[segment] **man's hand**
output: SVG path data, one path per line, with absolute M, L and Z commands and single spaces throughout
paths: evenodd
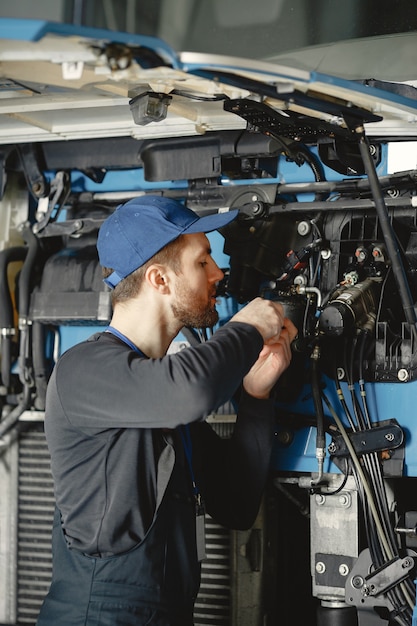
M 270 300 L 266 300 L 258 297 L 253 300 L 232 317 L 230 321 L 235 321 L 250 324 L 256 327 L 264 339 L 264 343 L 271 342 L 273 343 L 279 339 L 282 328 L 284 324 L 284 311 L 282 305 L 276 302 Z
M 297 330 L 293 323 L 288 319 L 284 317 L 282 329 L 278 337 L 275 336 L 267 340 L 257 360 L 243 380 L 243 385 L 246 392 L 250 395 L 259 399 L 264 399 L 268 398 L 272 389 L 281 375 L 289 365 L 291 360 L 291 343 L 295 338 L 297 334 Z

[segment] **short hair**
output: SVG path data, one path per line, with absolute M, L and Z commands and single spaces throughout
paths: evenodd
M 178 275 L 181 271 L 181 265 L 180 254 L 185 244 L 185 237 L 181 235 L 165 246 L 146 262 L 119 282 L 111 292 L 111 300 L 113 306 L 120 302 L 128 300 L 136 296 L 140 292 L 146 272 L 149 266 L 155 263 L 167 265 Z M 112 274 L 114 270 L 112 268 L 102 267 L 102 273 L 104 279 Z

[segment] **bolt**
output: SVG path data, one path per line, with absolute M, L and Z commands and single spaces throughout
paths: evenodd
M 322 253 L 320 253 L 323 260 L 328 260 L 331 256 L 331 250 L 327 249 L 325 249 L 320 252 Z
M 302 221 L 298 224 L 297 228 L 298 234 L 301 236 L 305 236 L 309 234 L 311 230 L 311 226 L 309 222 L 307 221 Z
M 347 564 L 342 563 L 339 567 L 339 572 L 341 576 L 347 576 L 349 572 L 349 568 Z
M 328 449 L 329 454 L 333 454 L 337 451 L 338 447 L 333 441 L 329 444 Z
M 409 375 L 408 371 L 404 368 L 401 368 L 397 373 L 398 380 L 401 382 L 405 382 L 409 379 Z
M 257 215 L 261 213 L 263 208 L 261 203 L 257 202 L 254 202 L 252 209 L 252 214 L 256 216 Z
M 392 442 L 394 439 L 394 434 L 392 433 L 388 433 L 385 435 L 385 439 L 390 442 Z
M 361 576 L 357 575 L 355 575 L 352 579 L 351 584 L 352 582 L 352 586 L 356 589 L 360 589 L 363 586 L 364 582 L 363 578 Z
M 42 182 L 34 182 L 32 185 L 32 190 L 33 192 L 37 197 L 42 194 L 44 190 L 44 186 Z
M 318 574 L 322 574 L 325 572 L 326 568 L 325 564 L 322 562 L 317 562 L 316 567 L 316 571 Z
M 304 287 L 306 284 L 306 277 L 303 275 L 299 275 L 295 277 L 294 278 L 294 285 L 301 287 Z
M 326 500 L 325 496 L 322 494 L 316 494 L 315 498 L 317 506 L 318 505 L 324 505 L 324 504 Z
M 343 494 L 339 496 L 339 504 L 342 506 L 346 507 L 350 505 L 350 499 L 348 495 L 347 494 Z

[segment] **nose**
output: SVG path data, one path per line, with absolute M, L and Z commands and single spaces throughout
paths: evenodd
M 220 269 L 212 257 L 210 257 L 210 262 L 211 260 L 210 266 L 209 281 L 210 283 L 214 283 L 218 282 L 223 279 L 224 275 L 223 271 Z

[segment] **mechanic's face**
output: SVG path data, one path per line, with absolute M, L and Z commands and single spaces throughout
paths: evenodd
M 215 307 L 216 303 L 216 283 L 223 278 L 223 274 L 211 256 L 210 244 L 206 236 L 202 233 L 184 235 L 187 241 L 181 253 L 181 273 L 176 276 L 175 287 L 175 301 L 172 305 L 172 311 L 182 325 L 197 328 L 212 327 L 218 320 L 218 314 Z

